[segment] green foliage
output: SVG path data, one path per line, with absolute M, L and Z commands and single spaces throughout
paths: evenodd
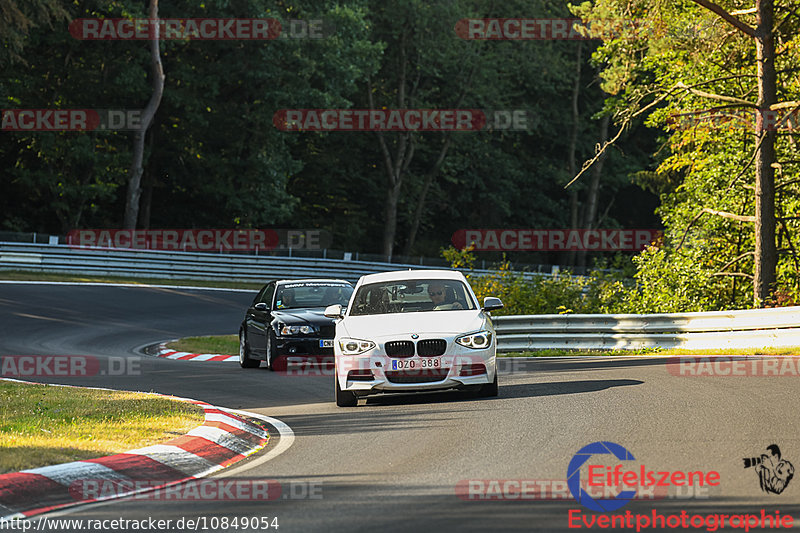
M 164 40 L 161 44 L 166 80 L 164 97 L 148 137 L 143 181 L 144 197 L 152 197 L 151 218 L 139 222 L 154 227 L 261 227 L 288 222 L 299 201 L 286 190 L 289 180 L 303 168 L 303 156 L 291 153 L 298 138 L 278 131 L 272 124 L 273 113 L 280 108 L 348 106 L 346 94 L 357 92 L 357 81 L 373 70 L 380 47 L 366 41 L 363 2 L 354 1 L 344 5 L 296 1 L 289 7 L 270 0 L 210 0 L 202 3 L 182 0 L 160 4 L 160 17 L 172 18 L 249 16 L 329 20 L 337 31 L 328 39 L 280 39 L 265 42 L 241 41 Z M 51 133 L 3 133 L 0 143 L 0 187 L 9 193 L 0 198 L 0 228 L 58 233 L 81 227 L 118 227 L 122 220 L 121 212 L 133 135 L 127 132 Z M 50 28 L 26 24 L 25 65 L 18 63 L 5 70 L 0 85 L 3 108 L 142 109 L 150 97 L 148 43 L 144 41 L 78 41 L 70 36 L 66 23 Z M 144 16 L 145 2 L 82 2 L 66 5 L 69 18 Z
M 504 261 L 495 266 L 487 273 L 474 271 L 473 267 L 475 258 L 470 249 L 459 250 L 452 247 L 442 250 L 442 256 L 451 262 L 452 267 L 464 272 L 480 303 L 487 296 L 499 297 L 504 303 L 504 309 L 493 312 L 495 316 L 510 315 L 588 313 L 613 313 L 628 312 L 629 301 L 635 296 L 635 289 L 627 289 L 618 276 L 598 270 L 592 272 L 590 276 L 575 276 L 566 271 L 552 277 L 534 276 L 527 279 L 522 272 L 514 271 L 510 262 Z
M 578 45 L 585 63 L 597 42 L 553 41 L 468 41 L 455 36 L 454 23 L 462 18 L 516 16 L 555 18 L 570 16 L 564 4 L 547 0 L 512 0 L 496 7 L 474 0 L 401 1 L 351 0 L 336 2 L 257 0 L 176 0 L 158 5 L 161 18 L 268 17 L 324 20 L 334 31 L 328 38 L 267 41 L 161 41 L 161 54 L 166 77 L 164 95 L 146 143 L 140 227 L 322 227 L 332 232 L 335 248 L 369 253 L 379 251 L 385 218 L 386 177 L 383 154 L 374 133 L 290 133 L 278 131 L 271 122 L 276 110 L 291 108 L 367 108 L 367 86 L 372 85 L 377 106 L 398 107 L 400 63 L 408 61 L 406 83 L 407 107 L 528 111 L 529 123 L 526 131 L 488 131 L 456 134 L 423 202 L 414 254 L 434 255 L 456 230 L 468 227 L 568 227 L 569 199 L 562 186 L 566 183 L 572 88 Z M 7 39 L 0 90 L 3 109 L 50 108 L 142 109 L 150 97 L 148 42 L 144 41 L 78 41 L 67 32 L 69 19 L 143 17 L 148 3 L 134 0 L 61 2 L 57 0 L 0 0 L 0 31 Z M 131 132 L 51 133 L 3 132 L 0 143 L 0 229 L 61 233 L 75 228 L 120 226 L 132 143 Z M 400 193 L 396 247 L 401 249 L 408 238 L 427 179 L 447 136 L 435 131 L 409 135 L 415 151 Z M 591 154 L 597 139 L 597 113 L 603 106 L 603 95 L 594 81 L 595 71 L 582 64 L 577 157 Z M 624 204 L 615 195 L 628 185 L 628 171 L 641 168 L 641 139 L 631 141 L 607 160 L 600 207 Z M 616 209 L 608 213 L 608 225 L 650 226 L 628 221 Z M 401 133 L 386 133 L 391 156 L 395 158 Z M 527 261 L 556 262 L 563 257 L 541 255 Z
M 754 122 L 734 120 L 722 125 L 711 120 L 719 114 L 748 112 L 746 108 L 680 88 L 679 83 L 706 93 L 756 102 L 757 92 L 755 42 L 710 11 L 691 1 L 653 3 L 646 0 L 600 0 L 571 8 L 586 21 L 621 20 L 637 22 L 623 26 L 620 32 L 608 36 L 592 58 L 602 69 L 603 87 L 615 96 L 608 101 L 620 123 L 639 111 L 653 131 L 659 131 L 664 145 L 655 156 L 657 167 L 635 173 L 635 182 L 660 195 L 661 205 L 657 211 L 666 227 L 666 241 L 636 257 L 639 297 L 630 303 L 633 311 L 695 311 L 749 307 L 753 305 L 754 224 L 720 216 L 706 210 L 751 217 L 755 212 L 753 153 L 755 149 Z M 800 207 L 800 188 L 793 176 L 800 174 L 800 160 L 795 130 L 777 135 L 776 216 L 790 216 L 779 223 L 776 305 L 797 301 L 800 267 L 794 243 L 800 230 L 800 221 L 792 217 Z M 800 68 L 798 0 L 776 3 L 776 41 L 779 102 L 800 100 L 800 82 L 795 73 Z M 732 12 L 742 7 L 733 1 L 718 2 L 722 9 Z M 755 27 L 754 13 L 736 15 L 744 22 Z M 688 113 L 694 123 L 676 117 Z
M 29 32 L 34 28 L 52 29 L 56 23 L 62 23 L 69 18 L 67 12 L 62 5 L 61 0 L 0 0 L 0 33 L 3 37 L 3 45 L 0 49 L 0 68 L 4 68 L 12 63 L 27 63 L 22 55 Z

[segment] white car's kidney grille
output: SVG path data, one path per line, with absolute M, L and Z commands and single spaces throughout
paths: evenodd
M 447 342 L 443 339 L 425 339 L 417 342 L 417 354 L 420 356 L 439 356 L 445 353 L 447 346 Z
M 385 343 L 385 348 L 387 356 L 398 357 L 410 357 L 414 355 L 414 344 L 410 341 L 390 341 Z

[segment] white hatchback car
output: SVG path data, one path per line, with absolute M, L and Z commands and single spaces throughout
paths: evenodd
M 495 396 L 499 393 L 496 365 L 496 338 L 489 311 L 502 308 L 504 304 L 497 298 L 486 297 L 482 308 L 463 274 L 457 271 L 441 270 L 409 270 L 361 276 L 346 310 L 340 305 L 332 305 L 325 310 L 325 317 L 338 318 L 334 342 L 335 364 L 335 399 L 338 407 L 356 406 L 359 397 L 385 392 L 410 392 L 449 389 L 474 389 L 484 396 Z

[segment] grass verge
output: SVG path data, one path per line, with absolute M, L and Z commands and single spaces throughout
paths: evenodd
M 11 270 L 7 271 L 0 271 L 0 280 L 23 281 L 83 282 L 102 283 L 122 283 L 136 285 L 155 285 L 188 286 L 247 289 L 258 290 L 265 284 L 257 282 L 242 282 L 218 280 L 194 279 L 137 278 L 118 276 L 67 275 L 55 273 L 19 271 Z
M 656 348 L 632 350 L 571 350 L 551 349 L 535 351 L 517 352 L 499 354 L 500 357 L 538 357 L 581 356 L 617 356 L 640 355 L 661 355 L 668 356 L 673 355 L 694 356 L 717 355 L 732 355 L 736 356 L 755 355 L 775 355 L 779 356 L 794 355 L 800 355 L 800 347 L 781 348 L 740 349 L 730 350 L 696 350 L 674 349 L 669 350 Z M 233 355 L 238 354 L 238 335 L 225 335 L 223 336 L 189 337 L 166 344 L 170 349 L 194 353 L 213 353 Z
M 231 335 L 210 336 L 196 337 L 188 337 L 167 343 L 167 348 L 178 351 L 193 353 L 208 353 L 228 355 L 238 355 L 239 351 L 238 338 L 236 333 Z
M 148 394 L 26 384 L 0 381 L 0 474 L 55 464 L 104 456 L 159 443 L 183 435 L 204 422 L 203 409 L 195 405 Z

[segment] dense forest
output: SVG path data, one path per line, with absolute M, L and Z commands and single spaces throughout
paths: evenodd
M 562 251 L 510 252 L 513 261 L 581 266 L 593 263 L 634 268 L 643 306 L 653 310 L 695 310 L 798 301 L 798 177 L 797 114 L 800 89 L 800 1 L 757 1 L 757 9 L 743 2 L 609 0 L 573 5 L 561 1 L 377 0 L 306 1 L 222 0 L 156 2 L 152 0 L 0 0 L 2 109 L 155 110 L 146 132 L 104 130 L 47 132 L 13 131 L 0 131 L 0 230 L 60 234 L 83 228 L 319 228 L 331 233 L 333 248 L 392 257 L 439 256 L 457 231 L 472 228 L 664 228 L 665 235 L 637 256 Z M 523 128 L 484 127 L 478 131 L 306 131 L 279 127 L 280 112 L 309 109 L 464 109 L 524 113 Z M 146 19 L 156 4 L 159 19 L 278 19 L 285 31 L 279 38 L 206 40 L 189 37 L 149 40 L 75 38 L 75 23 L 84 19 Z M 463 20 L 513 19 L 570 21 L 571 32 L 523 38 L 463 35 Z M 772 54 L 773 88 L 764 92 L 763 54 Z M 137 136 L 142 143 L 141 170 L 136 166 Z M 474 252 L 495 261 L 501 253 Z M 323 32 L 303 31 L 318 22 Z

